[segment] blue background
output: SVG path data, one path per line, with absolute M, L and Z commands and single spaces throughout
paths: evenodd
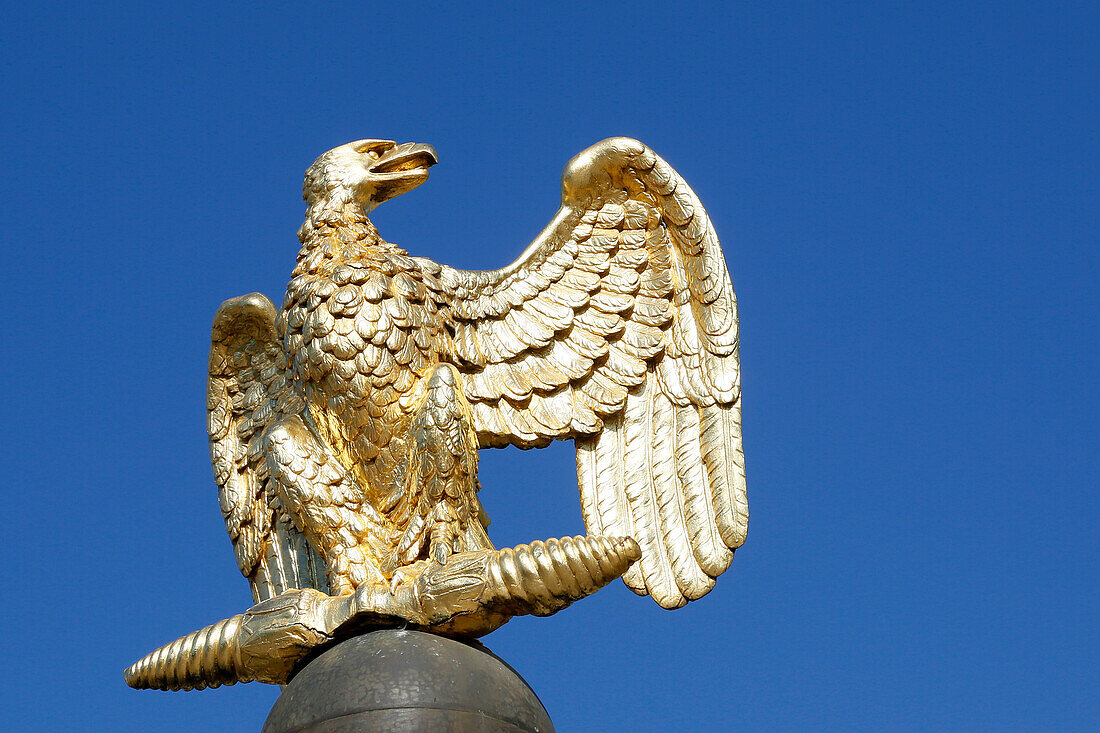
M 752 520 L 747 544 L 709 597 L 670 613 L 616 584 L 551 619 L 518 618 L 487 639 L 539 692 L 560 730 L 1095 730 L 1098 722 L 1097 286 L 1097 12 L 1094 3 L 647 4 L 431 5 L 408 3 L 51 5 L 6 3 L 0 33 L 2 155 L 5 469 L 0 686 L 4 726 L 13 729 L 258 730 L 278 689 L 254 684 L 198 693 L 135 692 L 122 685 L 121 669 L 156 646 L 249 606 L 217 508 L 203 428 L 209 322 L 222 299 L 258 289 L 279 300 L 296 254 L 302 172 L 319 153 L 357 137 L 432 142 L 442 158 L 425 187 L 381 207 L 373 218 L 385 237 L 416 253 L 462 267 L 491 268 L 510 263 L 556 211 L 560 168 L 576 152 L 607 135 L 633 135 L 655 148 L 695 187 L 721 234 L 741 306 L 745 428 Z M 483 452 L 484 496 L 498 545 L 582 532 L 570 444 L 541 451 Z

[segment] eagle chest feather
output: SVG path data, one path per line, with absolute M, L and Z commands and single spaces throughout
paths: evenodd
M 305 398 L 318 431 L 362 483 L 386 490 L 402 482 L 409 430 L 422 378 L 431 367 L 446 359 L 450 338 L 432 294 L 439 289 L 434 277 L 401 250 L 383 241 L 366 225 L 352 225 L 314 233 L 305 239 L 278 324 L 290 362 L 292 379 Z

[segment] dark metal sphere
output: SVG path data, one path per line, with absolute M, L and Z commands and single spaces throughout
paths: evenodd
M 466 643 L 423 632 L 391 629 L 371 632 L 342 642 L 313 660 L 293 678 L 274 705 L 263 728 L 263 733 L 348 733 L 366 731 L 437 731 L 501 733 L 553 733 L 554 729 L 546 710 L 526 682 L 510 667 L 477 642 Z

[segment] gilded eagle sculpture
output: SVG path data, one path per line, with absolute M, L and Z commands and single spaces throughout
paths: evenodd
M 311 165 L 304 178 L 306 217 L 298 235 L 302 245 L 281 309 L 259 293 L 228 300 L 214 319 L 208 388 L 208 423 L 212 460 L 222 511 L 241 572 L 249 579 L 257 606 L 151 653 L 125 672 L 134 687 L 189 689 L 250 680 L 283 683 L 306 653 L 352 629 L 403 623 L 449 635 L 482 636 L 517 614 L 551 614 L 621 576 L 631 589 L 672 610 L 708 593 L 745 539 L 748 515 L 741 431 L 738 322 L 735 297 L 717 236 L 696 194 L 666 162 L 635 139 L 611 138 L 580 152 L 564 169 L 559 212 L 513 265 L 495 271 L 464 271 L 415 257 L 382 239 L 368 217 L 374 207 L 423 183 L 438 158 L 430 145 L 365 139 L 330 150 Z M 503 446 L 542 447 L 554 440 L 574 440 L 586 537 L 562 538 L 497 551 L 487 535 L 488 518 L 478 498 L 477 449 Z

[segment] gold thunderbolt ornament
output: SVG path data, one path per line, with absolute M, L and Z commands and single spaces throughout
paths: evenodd
M 382 239 L 367 217 L 376 206 L 424 183 L 437 157 L 431 145 L 365 139 L 333 149 L 315 161 L 305 174 L 306 217 L 298 235 L 302 245 L 281 309 L 259 293 L 228 300 L 214 316 L 208 386 L 208 430 L 220 505 L 241 572 L 249 579 L 256 606 L 152 652 L 126 671 L 127 683 L 138 688 L 192 689 L 253 680 L 284 684 L 310 651 L 356 631 L 399 624 L 466 638 L 487 634 L 514 615 L 554 613 L 621 576 L 632 590 L 671 610 L 708 593 L 745 539 L 748 517 L 741 429 L 738 322 L 735 297 L 717 236 L 697 195 L 665 161 L 635 139 L 611 138 L 580 152 L 564 169 L 559 212 L 513 265 L 494 271 L 463 271 L 412 256 Z M 552 539 L 497 551 L 487 535 L 488 518 L 478 498 L 477 449 L 503 446 L 542 447 L 554 440 L 574 440 L 586 537 Z

